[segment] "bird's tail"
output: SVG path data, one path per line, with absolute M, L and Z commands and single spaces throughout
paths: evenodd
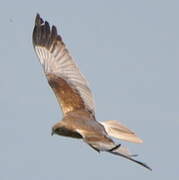
M 118 122 L 119 121 L 111 120 L 107 120 L 109 121 L 100 122 L 104 127 L 108 135 L 110 136 L 118 139 L 127 141 L 135 143 L 141 143 L 143 142 L 142 139 L 141 139 L 132 131 L 125 126 Z

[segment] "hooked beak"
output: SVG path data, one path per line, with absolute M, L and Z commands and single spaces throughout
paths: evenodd
M 52 129 L 51 136 L 55 135 L 54 134 L 54 131 Z

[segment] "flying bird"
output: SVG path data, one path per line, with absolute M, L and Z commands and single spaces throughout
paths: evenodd
M 77 65 L 67 49 L 61 37 L 57 32 L 57 30 L 55 26 L 50 27 L 49 23 L 41 18 L 38 13 L 35 20 L 35 24 L 33 32 L 33 43 L 34 49 L 40 61 L 49 84 L 54 92 L 63 113 L 63 119 L 52 127 L 52 135 L 55 134 L 63 136 L 82 139 L 86 143 L 91 147 L 98 152 L 105 151 L 117 155 L 121 156 L 127 159 L 137 163 L 141 165 L 150 170 L 152 169 L 144 163 L 134 159 L 134 155 L 129 152 L 127 148 L 124 147 L 120 144 L 116 144 L 111 137 L 135 143 L 142 143 L 142 140 L 132 131 L 117 121 L 111 120 L 102 122 L 98 122 L 95 117 L 95 105 L 92 93 L 90 89 L 87 81 L 83 75 L 80 71 Z

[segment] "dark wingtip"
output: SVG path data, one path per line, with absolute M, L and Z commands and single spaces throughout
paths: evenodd
M 149 170 L 152 171 L 152 168 L 151 168 L 146 164 L 142 162 L 138 161 L 139 165 L 140 164 Z
M 121 153 L 114 151 L 107 151 L 115 155 L 118 155 L 123 157 L 134 162 L 139 164 L 151 171 L 153 170 L 146 164 L 140 161 L 136 160 L 131 157 Z
M 35 20 L 35 25 L 39 26 L 40 25 L 44 22 L 42 18 L 41 18 L 39 13 L 37 13 Z
M 58 34 L 57 29 L 54 25 L 50 28 L 50 27 L 49 23 L 41 18 L 39 13 L 37 13 L 36 16 L 35 21 L 35 25 L 34 27 L 32 39 L 33 39 L 33 44 L 34 46 L 38 45 L 46 47 L 48 50 L 52 45 L 55 46 L 56 44 L 57 43 L 53 43 L 59 41 L 63 44 L 62 39 Z
M 57 30 L 55 26 L 53 24 L 52 29 L 52 33 L 56 38 L 57 34 Z

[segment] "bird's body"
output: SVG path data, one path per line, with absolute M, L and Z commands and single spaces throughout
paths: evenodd
M 65 134 L 69 134 L 67 136 L 75 137 L 73 135 L 74 131 L 75 132 L 78 134 L 80 134 L 76 131 L 82 131 L 90 133 L 101 134 L 106 134 L 104 127 L 94 119 L 95 118 L 88 113 L 89 112 L 83 111 L 78 111 L 74 112 L 69 112 L 63 119 L 63 120 L 58 123 L 54 126 L 53 127 L 54 131 L 60 127 L 62 128 L 60 129 L 64 128 L 64 131 L 66 128 L 66 132 L 64 132 L 64 135 L 65 137 Z M 71 136 L 69 133 L 67 133 L 67 132 L 69 129 L 72 133 L 73 132 Z M 61 132 L 60 134 L 58 130 L 57 132 L 57 134 L 63 135 Z M 76 136 L 80 137 L 78 135 Z M 82 139 L 82 136 L 81 137 Z
M 112 137 L 136 143 L 141 143 L 142 141 L 135 133 L 123 125 L 116 121 L 110 120 L 111 121 L 97 122 L 95 115 L 95 109 L 94 100 L 90 89 L 87 81 L 81 73 L 79 69 L 73 59 L 70 55 L 66 47 L 61 38 L 58 34 L 55 26 L 50 27 L 47 21 L 44 22 L 41 17 L 37 14 L 35 25 L 33 33 L 33 42 L 34 48 L 42 66 L 45 74 L 47 78 L 49 84 L 53 90 L 56 96 L 62 110 L 63 114 L 63 119 L 52 127 L 52 134 L 56 134 L 69 137 L 76 138 L 80 138 L 98 152 L 103 151 L 110 152 L 110 153 L 124 157 L 141 165 L 151 170 L 147 165 L 139 161 L 135 160 L 128 150 L 120 145 L 115 143 L 111 138 Z

